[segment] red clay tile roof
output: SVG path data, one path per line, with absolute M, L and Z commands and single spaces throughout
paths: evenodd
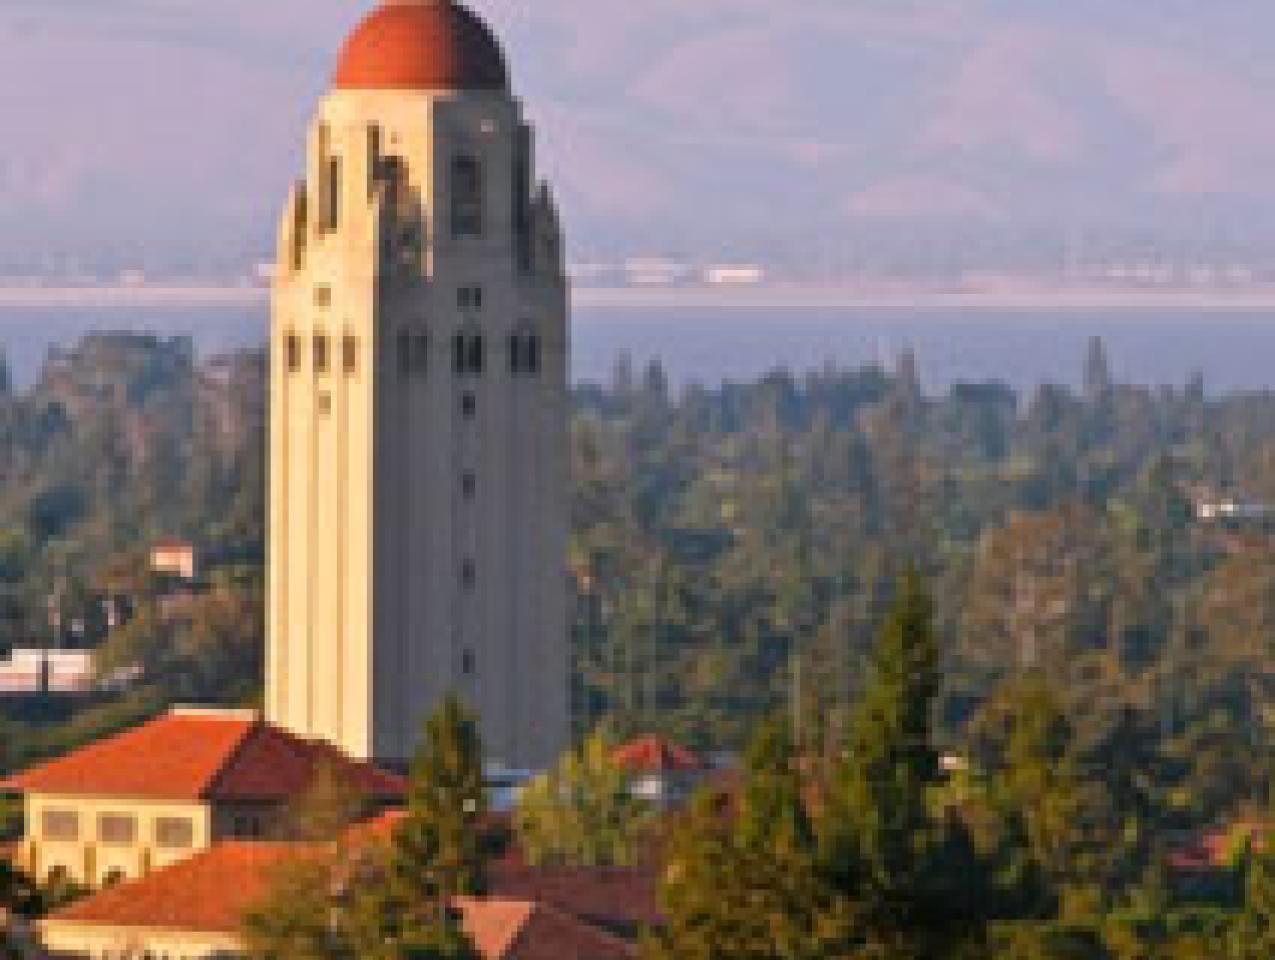
M 330 745 L 304 740 L 245 713 L 174 710 L 145 724 L 87 746 L 1 782 L 0 789 L 9 792 L 104 796 L 144 799 L 271 802 L 289 799 L 305 791 L 316 769 L 329 764 L 344 781 L 375 800 L 401 799 L 406 786 L 401 778 L 368 764 L 351 761 Z
M 267 892 L 270 872 L 289 857 L 305 856 L 305 844 L 226 842 L 142 879 L 108 888 L 49 916 L 51 924 L 73 923 L 139 929 L 159 929 L 202 933 L 237 933 L 244 916 Z M 485 960 L 628 960 L 637 954 L 629 943 L 555 905 L 498 897 L 457 901 L 466 928 Z
M 655 871 L 642 868 L 537 867 L 498 864 L 492 868 L 490 880 L 491 893 L 501 897 L 547 903 L 603 928 L 631 935 L 646 927 L 662 923 L 657 894 L 658 879 Z
M 488 960 L 609 960 L 629 960 L 638 954 L 632 944 L 552 905 L 523 901 L 487 898 L 476 900 L 461 900 L 456 903 L 463 916 L 466 929 L 482 956 Z
M 646 736 L 634 740 L 617 748 L 613 755 L 614 762 L 627 770 L 644 773 L 696 772 L 705 769 L 705 763 L 692 752 L 657 736 Z
M 266 894 L 271 870 L 290 856 L 297 856 L 303 848 L 295 844 L 235 841 L 223 843 L 141 879 L 107 888 L 50 915 L 50 920 L 114 926 L 230 934 L 239 930 L 244 916 Z
M 363 20 L 348 38 L 339 58 L 334 85 L 339 89 L 482 90 L 505 90 L 508 85 L 508 73 L 500 45 L 488 27 L 476 15 L 452 0 L 389 0 Z

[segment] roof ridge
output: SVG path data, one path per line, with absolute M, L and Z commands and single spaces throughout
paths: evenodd
M 601 938 L 627 950 L 633 948 L 631 943 L 595 921 L 590 919 L 554 902 L 546 900 L 533 900 L 532 916 L 538 912 L 545 912 L 552 916 L 557 916 L 575 922 Z
M 258 714 L 250 721 L 246 721 L 248 725 L 236 744 L 205 785 L 200 791 L 199 796 L 201 800 L 212 800 L 215 796 L 217 786 L 221 783 L 243 754 L 248 744 L 268 723 Z

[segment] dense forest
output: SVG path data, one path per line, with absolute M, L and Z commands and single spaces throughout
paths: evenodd
M 1082 391 L 1046 384 L 1025 397 L 998 383 L 958 384 L 939 397 L 922 390 L 918 358 L 906 353 L 895 368 L 771 374 L 757 382 L 672 390 L 658 363 L 640 371 L 622 357 L 610 383 L 578 387 L 573 428 L 576 711 L 580 729 L 661 730 L 706 751 L 739 751 L 759 718 L 782 711 L 806 751 L 834 751 L 870 675 L 870 644 L 906 567 L 920 571 L 934 598 L 943 683 L 937 698 L 935 738 L 943 750 L 975 756 L 1007 693 L 1032 680 L 1046 681 L 1074 732 L 1077 763 L 1101 764 L 1115 752 L 1138 750 L 1162 815 L 1184 826 L 1212 822 L 1264 800 L 1268 776 L 1266 742 L 1275 718 L 1271 647 L 1275 629 L 1275 457 L 1275 394 L 1211 396 L 1200 379 L 1176 388 L 1121 385 L 1096 341 L 1085 364 Z M 144 679 L 125 695 L 93 699 L 65 723 L 41 725 L 28 703 L 6 709 L 3 768 L 136 718 L 170 699 L 254 700 L 260 667 L 266 363 L 256 352 L 200 362 L 187 341 L 100 334 L 51 355 L 34 387 L 0 395 L 0 645 L 99 645 L 102 668 L 141 663 Z M 200 591 L 172 616 L 167 587 L 147 572 L 148 545 L 173 535 L 194 541 L 208 560 Z M 103 599 L 128 597 L 132 619 L 115 630 L 103 625 Z

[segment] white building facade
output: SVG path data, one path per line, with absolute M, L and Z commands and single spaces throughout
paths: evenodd
M 299 734 L 330 740 L 355 757 L 395 763 L 412 756 L 426 715 L 451 692 L 480 713 L 489 762 L 516 768 L 544 767 L 567 746 L 569 735 L 566 545 L 568 525 L 568 298 L 559 225 L 549 189 L 535 181 L 532 131 L 511 92 L 500 46 L 474 14 L 448 0 L 397 0 L 373 12 L 346 41 L 333 89 L 322 101 L 309 134 L 307 172 L 291 193 L 281 225 L 272 310 L 267 712 L 269 719 Z

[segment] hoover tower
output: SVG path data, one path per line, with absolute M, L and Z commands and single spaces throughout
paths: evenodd
M 533 133 L 512 93 L 503 52 L 487 26 L 454 0 L 392 0 L 370 14 L 348 38 L 310 131 L 305 174 L 292 191 L 282 219 L 272 305 L 267 710 L 269 719 L 302 735 L 329 740 L 357 757 L 397 763 L 412 755 L 424 717 L 452 692 L 480 713 L 490 762 L 516 768 L 544 767 L 566 747 L 569 737 L 566 550 L 568 515 L 567 436 L 568 305 L 560 229 L 552 194 L 536 177 Z

